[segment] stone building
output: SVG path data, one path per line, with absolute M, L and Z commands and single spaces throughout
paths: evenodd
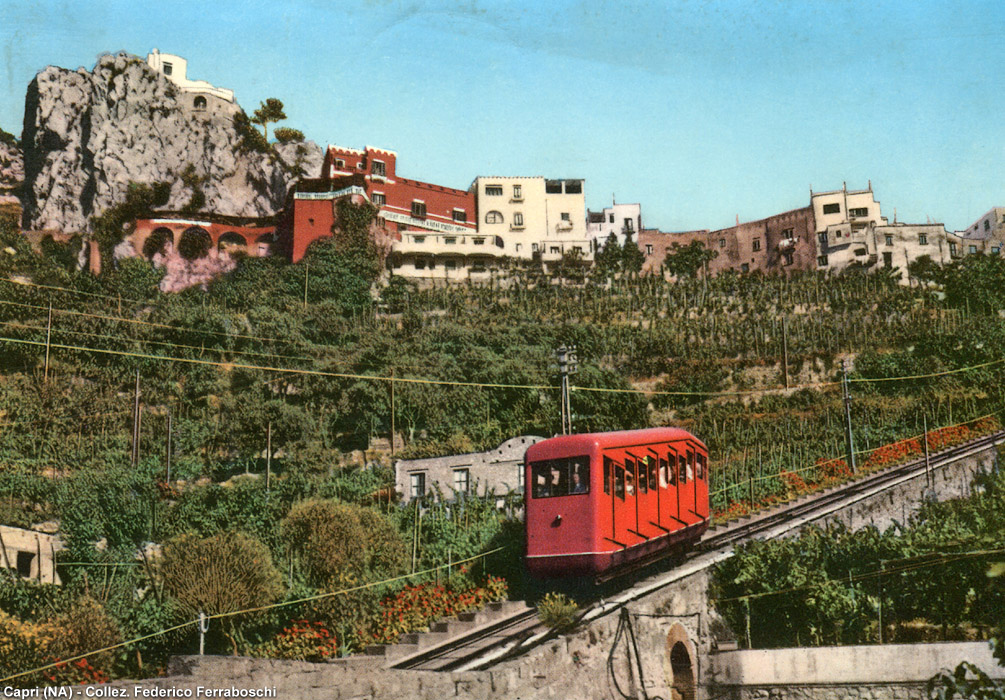
M 1005 207 L 994 207 L 964 231 L 958 233 L 961 245 L 960 254 L 983 254 L 1000 255 L 1005 243 Z
M 483 452 L 421 459 L 400 460 L 395 463 L 395 484 L 403 503 L 437 492 L 446 497 L 456 497 L 469 494 L 482 496 L 492 493 L 501 498 L 510 492 L 523 493 L 524 485 L 524 455 L 528 447 L 545 438 L 528 435 L 511 438 L 494 449 Z
M 0 525 L 0 566 L 15 572 L 21 577 L 42 583 L 61 584 L 55 565 L 56 553 L 64 549 L 63 541 L 56 535 L 36 530 L 30 530 Z

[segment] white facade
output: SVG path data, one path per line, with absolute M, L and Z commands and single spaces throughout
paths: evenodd
M 639 203 L 621 204 L 614 203 L 611 207 L 604 208 L 601 212 L 588 212 L 587 227 L 588 234 L 592 241 L 594 250 L 598 250 L 605 245 L 611 234 L 615 235 L 619 245 L 623 245 L 628 234 L 637 242 L 639 233 L 642 229 L 641 205 Z
M 155 47 L 147 57 L 146 62 L 152 69 L 163 74 L 184 92 L 189 93 L 197 93 L 212 96 L 231 103 L 235 102 L 233 90 L 216 87 L 206 81 L 188 80 L 187 75 L 187 60 L 177 55 L 160 53 Z
M 501 242 L 500 254 L 509 257 L 523 259 L 539 258 L 544 262 L 555 262 L 567 254 L 576 252 L 585 260 L 593 260 L 592 246 L 586 230 L 583 180 L 547 180 L 542 177 L 495 177 L 477 177 L 473 185 L 476 195 L 478 218 L 478 233 Z
M 826 270 L 838 270 L 856 262 L 863 263 L 876 252 L 874 242 L 870 247 L 872 226 L 887 225 L 887 220 L 881 215 L 880 203 L 875 200 L 870 184 L 868 190 L 838 190 L 811 194 L 818 250 L 817 269 Z

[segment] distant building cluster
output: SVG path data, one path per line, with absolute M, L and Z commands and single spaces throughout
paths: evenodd
M 263 222 L 156 220 L 142 221 L 133 240 L 139 248 L 153 232 L 174 241 L 196 228 L 217 246 L 228 246 L 251 255 L 282 254 L 294 263 L 301 260 L 312 242 L 333 235 L 339 201 L 368 202 L 377 208 L 377 221 L 392 243 L 388 263 L 394 274 L 422 282 L 486 281 L 513 261 L 536 261 L 545 266 L 569 259 L 588 266 L 605 245 L 635 242 L 644 256 L 643 273 L 670 277 L 666 261 L 678 249 L 696 242 L 715 253 L 703 273 L 712 275 L 729 270 L 741 273 L 788 273 L 794 271 L 840 271 L 853 266 L 906 271 L 910 263 L 925 255 L 939 265 L 972 254 L 1000 255 L 1005 237 L 1005 207 L 994 207 L 965 231 L 949 232 L 942 223 L 905 223 L 885 218 L 869 182 L 867 189 L 810 192 L 807 206 L 723 229 L 671 232 L 643 227 L 641 203 L 615 203 L 597 212 L 585 209 L 585 180 L 505 175 L 479 176 L 464 190 L 400 176 L 397 152 L 370 146 L 360 149 L 329 145 L 318 177 L 296 182 L 274 229 Z M 173 82 L 191 99 L 191 110 L 227 114 L 238 109 L 231 90 L 187 79 L 187 60 L 153 49 L 146 62 Z

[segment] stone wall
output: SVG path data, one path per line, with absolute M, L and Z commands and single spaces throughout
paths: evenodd
M 727 699 L 744 700 L 757 698 L 785 700 L 791 699 L 824 700 L 844 698 L 860 698 L 872 700 L 902 700 L 925 697 L 924 687 L 928 680 L 940 672 L 954 669 L 961 661 L 970 661 L 996 678 L 1005 678 L 1005 668 L 998 666 L 986 641 L 956 643 L 907 644 L 733 651 L 712 656 L 710 671 L 713 695 Z

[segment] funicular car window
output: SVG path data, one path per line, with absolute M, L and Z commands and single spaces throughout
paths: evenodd
M 636 492 L 635 479 L 635 465 L 633 460 L 627 459 L 625 461 L 625 479 L 626 485 L 625 490 L 626 496 L 630 496 L 634 497 Z
M 583 456 L 540 461 L 532 463 L 533 498 L 544 498 L 560 496 L 585 494 L 589 493 L 589 457 Z
M 675 452 L 670 452 L 668 455 L 668 467 L 669 485 L 675 487 L 677 483 L 677 458 Z
M 666 488 L 670 483 L 670 478 L 668 462 L 666 458 L 660 458 L 659 462 L 660 480 L 660 487 Z
M 678 479 L 681 484 L 685 484 L 687 481 L 687 463 L 685 455 L 679 455 L 678 466 Z
M 615 465 L 615 496 L 625 501 L 626 479 L 625 476 L 625 471 L 623 467 L 619 465 Z
M 696 458 L 697 465 L 696 470 L 696 478 L 701 480 L 705 480 L 705 457 L 701 453 L 697 453 Z
M 690 481 L 694 479 L 695 452 L 688 450 L 687 453 L 687 480 Z
M 611 486 L 613 463 L 611 459 L 607 457 L 603 457 L 603 470 L 604 492 L 605 494 L 610 495 L 611 491 Z
M 643 494 L 648 492 L 648 484 L 646 470 L 646 463 L 644 459 L 638 459 L 634 461 L 639 493 Z
M 650 490 L 656 490 L 658 486 L 657 481 L 657 462 L 655 457 L 650 455 L 648 458 L 648 478 Z

